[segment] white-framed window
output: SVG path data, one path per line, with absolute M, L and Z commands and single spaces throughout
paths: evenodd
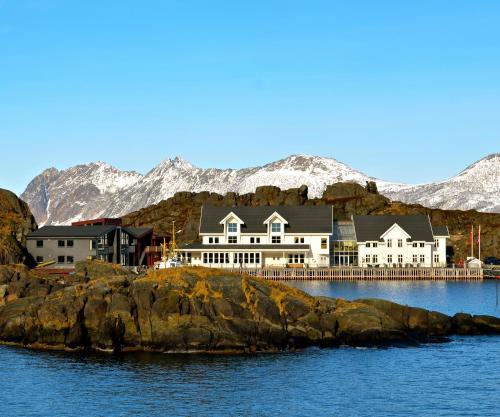
M 371 261 L 371 256 L 370 255 L 366 255 L 366 259 L 365 257 L 366 263 L 370 263 Z
M 420 243 L 420 248 L 424 248 L 425 247 L 425 243 L 423 242 Z
M 274 233 L 280 233 L 281 231 L 281 223 L 272 223 L 271 226 L 271 232 Z
M 417 248 L 418 247 L 418 243 L 416 242 L 415 241 L 412 245 L 413 248 Z
M 412 257 L 412 261 L 413 263 L 417 263 L 418 261 L 418 256 L 415 254 L 413 254 Z
M 388 254 L 390 255 L 387 255 L 387 263 L 390 264 L 394 261 L 393 260 L 392 254 Z
M 321 238 L 321 249 L 327 249 L 328 247 L 328 242 L 327 238 Z
M 387 247 L 390 248 L 392 247 L 392 239 L 388 239 L 387 242 Z
M 398 246 L 399 248 L 403 247 L 403 241 L 402 239 L 398 239 Z
M 227 228 L 228 233 L 237 233 L 238 231 L 238 224 L 236 223 L 228 223 Z
M 420 263 L 425 263 L 425 255 L 420 255 Z
M 260 237 L 250 237 L 250 243 L 253 244 L 257 243 L 258 245 L 260 242 Z
M 281 237 L 279 236 L 272 236 L 271 239 L 271 243 L 274 244 L 280 244 L 281 242 Z
M 288 257 L 288 263 L 291 264 L 303 264 L 305 260 L 304 254 L 289 254 Z
M 218 244 L 219 242 L 219 237 L 209 237 L 209 243 L 212 244 Z
M 377 248 L 378 247 L 378 243 L 377 242 L 373 242 L 372 246 L 374 247 L 372 248 Z
M 439 254 L 437 253 L 435 253 L 434 256 L 434 263 L 438 264 L 440 262 L 439 258 Z
M 438 248 L 439 246 L 439 239 L 435 239 L 435 247 Z
M 297 244 L 303 244 L 305 240 L 304 241 L 304 237 L 295 237 L 294 239 L 294 243 Z
M 375 254 L 373 256 L 373 263 L 378 263 L 378 256 L 379 255 Z
M 237 236 L 228 236 L 228 243 L 231 244 L 235 244 L 239 243 L 237 241 Z
M 398 256 L 398 263 L 402 264 L 403 262 L 403 256 L 404 255 L 400 254 Z
M 371 247 L 371 243 L 369 242 L 367 242 L 366 245 L 367 248 Z

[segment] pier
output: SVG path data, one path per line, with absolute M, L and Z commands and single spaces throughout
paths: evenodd
M 460 268 L 374 268 L 347 267 L 343 268 L 258 268 L 254 269 L 246 268 L 241 269 L 237 268 L 229 270 L 232 272 L 250 275 L 274 281 L 290 280 L 309 281 L 382 281 L 389 280 L 422 281 L 429 280 L 436 281 L 440 280 L 453 281 L 478 281 L 483 280 L 483 270 L 479 268 L 470 269 Z

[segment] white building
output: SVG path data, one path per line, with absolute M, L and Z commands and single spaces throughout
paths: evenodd
M 446 226 L 442 227 L 432 226 L 429 217 L 425 215 L 398 216 L 394 215 L 366 215 L 364 216 L 353 216 L 352 220 L 357 246 L 357 258 L 359 266 L 395 266 L 428 267 L 441 267 L 446 266 L 446 240 L 450 236 Z
M 199 234 L 202 242 L 186 246 L 180 250 L 181 257 L 190 264 L 210 267 L 231 268 L 292 267 L 328 267 L 330 263 L 330 240 L 332 233 L 332 209 L 328 206 L 272 206 L 250 207 L 215 207 L 207 206 L 202 208 Z

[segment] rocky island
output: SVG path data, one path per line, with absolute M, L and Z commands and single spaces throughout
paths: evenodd
M 411 345 L 444 340 L 451 335 L 500 334 L 500 318 L 459 314 L 452 317 L 436 312 L 402 305 L 378 299 L 347 300 L 311 296 L 287 285 L 229 273 L 224 271 L 199 268 L 180 268 L 150 272 L 140 277 L 116 266 L 93 261 L 79 264 L 75 275 L 63 278 L 38 275 L 24 266 L 0 266 L 0 342 L 34 348 L 66 350 L 80 350 L 182 352 L 245 352 L 286 350 L 311 346 L 332 347 L 343 345 L 356 346 L 388 346 Z

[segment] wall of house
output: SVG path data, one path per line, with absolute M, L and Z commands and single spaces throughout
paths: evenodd
M 45 238 L 35 239 L 27 238 L 27 248 L 29 252 L 35 259 L 39 256 L 42 256 L 44 262 L 52 260 L 58 262 L 58 256 L 64 256 L 65 258 L 65 264 L 73 266 L 75 262 L 86 260 L 88 256 L 96 256 L 96 251 L 91 249 L 91 243 L 92 239 L 87 238 L 69 239 Z M 58 247 L 58 240 L 73 240 L 73 247 Z M 67 256 L 73 256 L 74 262 L 67 264 L 66 259 Z M 37 247 L 37 240 L 43 240 L 43 247 Z

